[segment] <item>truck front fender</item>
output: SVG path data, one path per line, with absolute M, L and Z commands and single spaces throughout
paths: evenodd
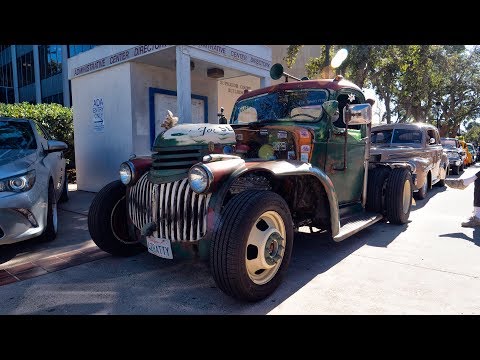
M 217 191 L 213 194 L 209 204 L 207 224 L 209 230 L 213 229 L 216 221 L 222 210 L 229 188 L 236 179 L 248 173 L 268 173 L 277 178 L 289 176 L 312 176 L 322 185 L 325 190 L 329 203 L 331 228 L 332 236 L 337 235 L 340 227 L 339 220 L 338 200 L 334 186 L 330 178 L 322 170 L 312 166 L 311 164 L 293 160 L 289 161 L 284 160 L 280 161 L 274 161 L 243 162 L 229 177 L 222 182 L 222 185 L 217 187 Z

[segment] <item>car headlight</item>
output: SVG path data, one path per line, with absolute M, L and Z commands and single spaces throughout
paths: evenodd
M 120 166 L 119 173 L 121 182 L 126 185 L 129 185 L 132 181 L 134 179 L 135 173 L 133 164 L 131 162 L 127 161 L 128 162 L 123 162 Z
M 30 190 L 33 186 L 35 182 L 36 177 L 35 170 L 32 170 L 27 173 L 4 179 L 0 179 L 0 191 L 4 191 L 23 192 Z
M 210 170 L 206 167 L 202 165 L 194 165 L 189 171 L 188 176 L 189 184 L 193 191 L 200 194 L 208 191 L 213 180 L 213 175 Z

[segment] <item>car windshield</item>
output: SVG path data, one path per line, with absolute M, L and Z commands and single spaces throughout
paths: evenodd
M 37 148 L 35 137 L 32 129 L 30 125 L 27 121 L 18 121 L 0 120 L 0 150 L 31 150 Z
M 383 144 L 388 146 L 402 144 L 422 144 L 422 131 L 415 129 L 389 129 L 383 130 L 373 131 L 371 137 L 371 143 L 376 144 L 381 146 Z
M 318 121 L 321 117 L 323 113 L 322 105 L 327 99 L 328 94 L 325 90 L 319 89 L 301 89 L 297 90 L 285 90 L 256 96 L 239 101 L 235 105 L 232 113 L 231 124 L 247 124 L 252 122 L 273 121 L 294 121 L 309 122 Z
M 455 148 L 457 147 L 456 142 L 454 139 L 441 139 L 441 142 L 442 146 L 451 148 Z

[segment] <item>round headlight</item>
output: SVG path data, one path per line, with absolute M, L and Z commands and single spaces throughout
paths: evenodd
M 9 185 L 12 190 L 16 191 L 20 191 L 24 189 L 27 185 L 27 180 L 26 176 L 22 176 L 14 178 L 10 180 L 9 181 Z
M 199 165 L 194 165 L 190 170 L 188 176 L 190 186 L 194 192 L 198 193 L 202 193 L 206 192 L 209 188 L 213 177 L 209 170 L 203 166 Z
M 129 162 L 125 162 L 120 165 L 119 173 L 121 182 L 126 185 L 128 185 L 132 180 L 133 176 L 133 172 L 131 166 L 127 163 Z

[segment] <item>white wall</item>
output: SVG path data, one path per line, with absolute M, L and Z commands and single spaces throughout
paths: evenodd
M 150 87 L 176 91 L 176 75 L 175 71 L 140 63 L 131 62 L 132 106 L 133 145 L 134 153 L 138 155 L 144 155 L 151 154 L 150 147 L 149 89 Z M 217 80 L 199 77 L 194 70 L 191 74 L 191 86 L 193 94 L 205 96 L 208 98 L 208 121 L 212 123 L 217 123 L 217 113 L 219 109 L 217 102 Z M 156 115 L 157 118 L 164 118 L 165 112 Z M 180 124 L 183 119 L 179 119 Z
M 88 191 L 98 191 L 109 182 L 118 179 L 118 173 L 119 165 L 133 153 L 132 130 L 132 117 L 130 71 L 130 63 L 126 63 L 72 79 L 72 91 L 75 143 L 75 153 L 78 189 Z M 102 98 L 104 105 L 104 132 L 94 132 L 92 121 L 93 115 L 92 110 L 94 98 Z

